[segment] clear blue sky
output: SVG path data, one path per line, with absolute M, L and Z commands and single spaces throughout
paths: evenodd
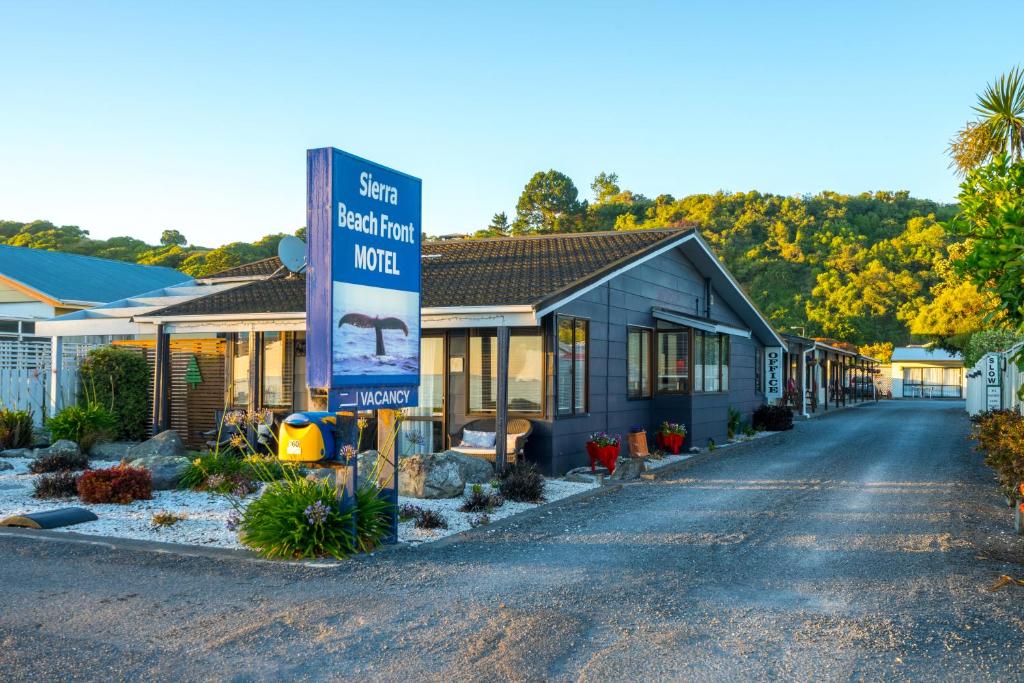
M 496 211 L 512 212 L 521 188 L 535 170 L 553 168 L 569 173 L 585 197 L 596 172 L 617 171 L 623 187 L 649 195 L 750 189 L 787 194 L 905 188 L 916 196 L 951 201 L 958 186 L 944 154 L 949 138 L 968 117 L 977 91 L 1024 56 L 1012 34 L 1024 21 L 1024 3 L 892 2 L 520 3 L 344 3 L 34 2 L 0 0 L 0 218 L 78 224 L 100 238 L 125 233 L 154 242 L 163 228 L 178 228 L 194 243 L 212 245 L 295 229 L 305 222 L 305 153 L 308 147 L 333 145 L 423 178 L 425 228 L 430 233 L 466 232 L 485 226 Z

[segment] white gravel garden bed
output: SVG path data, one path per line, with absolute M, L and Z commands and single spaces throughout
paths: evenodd
M 85 504 L 76 498 L 40 500 L 32 497 L 34 480 L 39 476 L 29 473 L 30 458 L 5 458 L 0 461 L 12 464 L 14 469 L 0 471 L 0 518 L 65 507 L 81 507 L 91 511 L 100 519 L 58 529 L 64 531 L 105 536 L 227 548 L 243 548 L 235 533 L 228 529 L 228 519 L 234 509 L 228 497 L 220 494 L 182 490 L 168 491 L 153 491 L 153 499 L 137 501 L 127 505 L 105 504 Z M 462 498 L 431 500 L 400 497 L 399 505 L 412 505 L 441 514 L 448 524 L 448 529 L 417 529 L 411 519 L 399 523 L 399 541 L 414 544 L 436 540 L 471 528 L 480 521 L 482 513 L 466 513 L 457 511 L 463 502 Z M 560 479 L 546 479 L 545 502 L 550 503 L 596 487 L 597 484 L 568 482 Z M 538 507 L 543 504 L 507 501 L 487 514 L 492 522 Z M 153 526 L 153 514 L 164 511 L 180 515 L 185 518 L 169 527 Z M 91 461 L 90 466 L 95 469 L 117 466 L 117 462 Z

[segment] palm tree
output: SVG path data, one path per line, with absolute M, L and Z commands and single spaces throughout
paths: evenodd
M 952 158 L 950 165 L 963 175 L 975 168 L 989 162 L 999 154 L 1007 154 L 1011 161 L 1020 161 L 1024 156 L 1024 70 L 1019 65 L 987 86 L 978 99 L 978 104 L 972 108 L 979 115 L 976 120 L 968 122 L 950 143 L 949 152 Z

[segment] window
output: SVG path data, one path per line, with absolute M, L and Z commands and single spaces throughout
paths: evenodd
M 233 335 L 230 346 L 229 363 L 230 378 L 229 383 L 229 397 L 231 406 L 238 408 L 248 407 L 249 403 L 249 333 L 243 333 Z
M 659 393 L 683 393 L 689 391 L 689 336 L 690 332 L 688 328 L 658 329 L 657 336 L 657 389 Z
M 729 383 L 729 360 L 730 350 L 729 339 L 727 335 L 694 330 L 694 392 L 713 392 L 728 391 Z
M 535 414 L 543 412 L 543 362 L 542 337 L 539 331 L 520 332 L 515 329 L 511 334 L 509 352 L 508 401 L 507 407 L 510 412 Z M 468 356 L 468 404 L 470 413 L 492 413 L 496 411 L 497 371 L 497 339 L 495 331 L 474 330 L 470 333 Z
M 419 400 L 417 407 L 403 409 L 405 418 L 401 424 L 398 448 L 399 455 L 439 452 L 445 450 L 444 431 L 444 392 L 445 338 L 441 336 L 422 336 L 421 340 Z
M 629 327 L 627 344 L 627 397 L 633 399 L 650 398 L 652 389 L 651 370 L 651 347 L 653 334 L 652 330 L 643 328 Z
M 559 415 L 585 414 L 587 410 L 588 349 L 589 325 L 587 320 L 569 317 L 557 316 L 557 403 Z
M 261 387 L 262 385 L 262 407 L 292 409 L 293 370 L 293 357 L 291 353 L 292 337 L 291 333 L 273 332 L 265 332 L 262 336 L 263 342 Z
M 755 350 L 755 361 L 754 372 L 755 392 L 761 392 L 764 390 L 763 383 L 764 361 L 765 363 L 764 349 L 759 346 Z M 796 366 L 794 360 L 793 371 L 795 377 L 795 370 Z

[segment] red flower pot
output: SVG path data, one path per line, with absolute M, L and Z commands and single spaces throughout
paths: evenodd
M 659 432 L 657 436 L 658 447 L 673 454 L 680 454 L 682 447 L 685 440 L 685 435 L 673 433 L 663 433 Z
M 610 473 L 614 472 L 615 464 L 620 452 L 620 445 L 599 446 L 596 442 L 587 442 L 586 447 L 590 462 L 592 472 L 595 471 L 595 466 L 597 462 L 608 469 Z

